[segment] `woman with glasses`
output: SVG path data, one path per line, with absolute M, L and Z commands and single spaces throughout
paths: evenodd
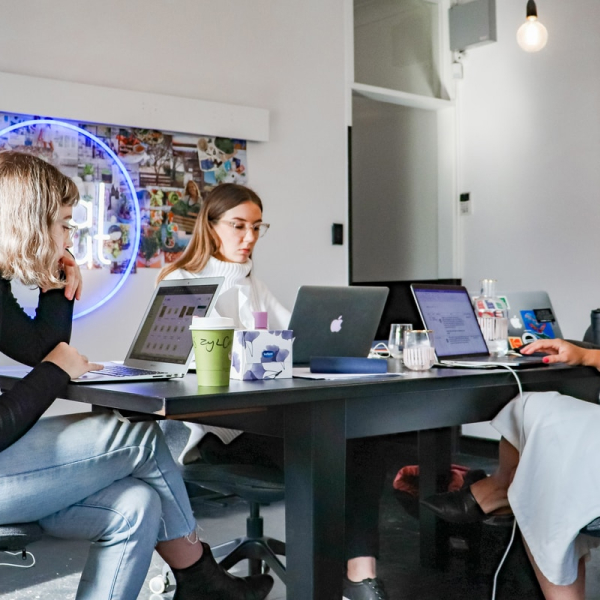
M 257 241 L 269 230 L 269 224 L 262 222 L 263 205 L 257 194 L 249 188 L 237 184 L 227 183 L 216 186 L 205 198 L 189 244 L 179 259 L 163 269 L 158 280 L 168 279 L 221 276 L 225 279 L 212 314 L 232 318 L 237 329 L 254 329 L 253 311 L 268 312 L 269 329 L 286 329 L 291 315 L 253 273 L 252 253 Z M 344 597 L 348 600 L 386 600 L 387 596 L 380 581 L 376 576 L 376 559 L 379 548 L 379 501 L 385 476 L 385 461 L 377 441 L 372 439 L 349 440 L 347 449 L 346 540 L 347 575 L 344 581 Z M 222 428 L 187 423 L 189 440 L 178 460 L 184 462 L 189 451 L 195 452 L 197 448 L 202 458 L 209 462 L 241 464 L 259 464 L 283 469 L 283 443 L 281 439 Z M 169 422 L 168 427 L 173 429 L 184 425 Z
M 76 185 L 53 166 L 32 155 L 8 152 L 0 153 L 0 350 L 11 358 L 34 367 L 29 374 L 0 396 L 0 524 L 38 521 L 45 531 L 60 538 L 88 540 L 92 542 L 77 592 L 77 600 L 127 600 L 136 598 L 147 574 L 154 548 L 172 568 L 177 583 L 176 600 L 195 600 L 206 597 L 228 600 L 263 600 L 272 587 L 272 577 L 262 575 L 244 579 L 235 578 L 216 564 L 208 546 L 200 541 L 185 487 L 158 427 L 153 423 L 127 423 L 107 414 L 80 414 L 39 419 L 45 411 L 65 390 L 68 381 L 103 366 L 91 363 L 69 344 L 74 300 L 81 296 L 81 277 L 74 259 L 67 249 L 72 245 L 72 211 L 79 198 Z M 35 318 L 28 317 L 11 293 L 11 279 L 41 289 Z
M 265 234 L 270 226 L 262 221 L 262 203 L 257 194 L 248 188 L 235 184 L 222 184 L 212 189 L 204 201 L 189 244 L 180 258 L 164 268 L 159 275 L 159 280 L 165 279 L 221 276 L 225 278 L 213 314 L 232 317 L 236 328 L 248 329 L 254 327 L 253 311 L 268 311 L 270 327 L 274 329 L 286 328 L 291 314 L 277 300 L 268 289 L 252 272 L 252 252 L 259 238 Z

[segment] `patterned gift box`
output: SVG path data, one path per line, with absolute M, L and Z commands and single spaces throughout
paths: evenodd
M 235 332 L 232 353 L 232 361 L 230 379 L 247 380 L 261 380 L 292 377 L 292 354 L 293 330 L 241 330 Z

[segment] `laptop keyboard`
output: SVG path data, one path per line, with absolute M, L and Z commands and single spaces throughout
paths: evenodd
M 100 370 L 91 372 L 118 377 L 125 377 L 142 375 L 158 375 L 165 374 L 164 372 L 154 371 L 130 367 L 122 365 L 109 365 Z

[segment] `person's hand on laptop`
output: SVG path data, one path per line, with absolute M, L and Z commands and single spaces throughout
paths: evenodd
M 86 357 L 82 355 L 73 347 L 64 342 L 60 342 L 43 360 L 43 362 L 52 362 L 65 371 L 69 375 L 71 379 L 75 379 L 90 371 L 103 369 L 103 364 L 90 363 Z
M 571 365 L 577 365 L 596 366 L 597 358 L 588 355 L 593 352 L 577 346 L 562 339 L 547 339 L 543 340 L 537 340 L 519 349 L 520 353 L 524 355 L 530 355 L 537 352 L 545 352 L 549 354 L 542 359 L 544 363 L 552 364 L 555 363 L 565 363 Z

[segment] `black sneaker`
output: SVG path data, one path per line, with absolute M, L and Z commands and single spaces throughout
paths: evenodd
M 385 591 L 381 580 L 377 578 L 371 579 L 366 579 L 360 582 L 353 582 L 344 576 L 343 587 L 343 600 L 388 600 L 388 596 Z

